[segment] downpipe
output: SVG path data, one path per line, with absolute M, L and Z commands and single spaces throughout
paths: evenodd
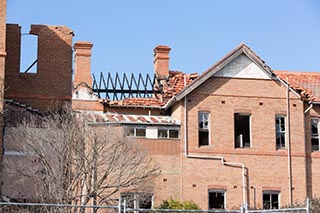
M 246 192 L 247 187 L 246 186 L 246 178 L 245 165 L 244 163 L 236 162 L 226 162 L 223 156 L 213 156 L 195 155 L 191 155 L 188 153 L 188 149 L 187 130 L 187 98 L 185 95 L 184 100 L 184 135 L 185 153 L 185 157 L 188 158 L 204 159 L 219 160 L 221 161 L 222 165 L 226 166 L 230 166 L 241 167 L 242 169 L 242 198 L 243 196 L 242 210 L 243 208 L 245 213 L 248 208 L 248 206 Z

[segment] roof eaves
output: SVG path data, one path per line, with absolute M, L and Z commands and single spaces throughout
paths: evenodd
M 140 108 L 144 109 L 148 108 L 153 109 L 163 109 L 163 107 L 162 106 L 158 106 L 144 105 L 108 105 L 108 107 L 113 108 L 111 107 L 118 108 Z

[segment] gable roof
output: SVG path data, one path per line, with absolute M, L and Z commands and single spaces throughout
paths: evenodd
M 299 93 L 302 99 L 302 100 L 309 101 L 315 103 L 320 103 L 320 73 L 318 72 L 296 72 L 279 70 L 275 70 L 274 73 L 284 81 L 289 84 L 291 88 L 292 88 Z
M 262 70 L 271 78 L 275 77 L 274 76 L 274 75 L 271 68 L 256 54 L 255 54 L 246 44 L 242 43 L 239 45 L 220 60 L 213 65 L 202 74 L 191 84 L 187 86 L 176 96 L 176 100 L 180 100 L 184 97 L 190 93 L 199 86 L 224 67 L 232 61 L 241 54 L 244 54 L 250 59 Z

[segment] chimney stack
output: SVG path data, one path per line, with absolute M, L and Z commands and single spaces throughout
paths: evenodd
M 90 70 L 91 60 L 91 51 L 93 44 L 89 42 L 79 41 L 74 44 L 75 55 L 74 58 L 75 63 L 75 67 L 74 84 L 73 82 L 74 87 L 83 82 L 87 84 L 87 85 L 91 87 L 92 85 L 91 68 Z
M 166 79 L 169 75 L 169 53 L 171 49 L 169 46 L 162 45 L 158 45 L 154 50 L 154 73 L 155 73 L 157 78 L 160 79 Z

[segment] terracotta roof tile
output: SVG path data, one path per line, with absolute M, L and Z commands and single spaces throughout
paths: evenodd
M 311 101 L 316 102 L 320 102 L 320 73 L 318 72 L 293 72 L 289 71 L 275 70 L 274 73 L 284 81 L 289 83 L 290 87 L 297 91 L 301 96 L 303 100 Z
M 104 113 L 93 111 L 84 111 L 82 112 L 88 121 L 94 123 L 98 124 L 109 123 L 130 124 L 148 124 L 167 125 L 181 125 L 180 121 L 170 116 L 154 115 L 129 115 L 125 114 L 109 113 Z

